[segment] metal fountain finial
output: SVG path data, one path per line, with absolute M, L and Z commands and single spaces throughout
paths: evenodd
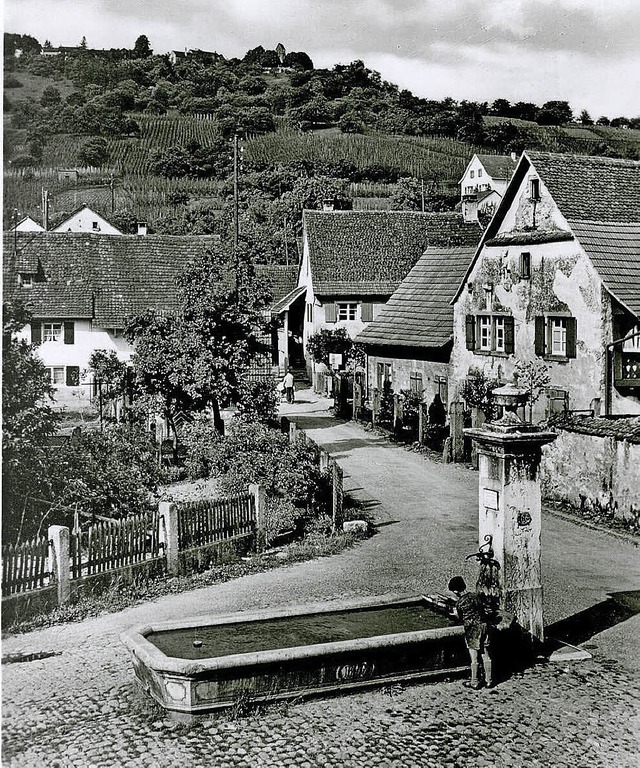
M 467 555 L 465 561 L 474 558 L 481 563 L 489 563 L 494 561 L 494 551 L 492 546 L 493 538 L 492 534 L 487 534 L 483 537 L 485 543 L 480 546 L 478 552 Z

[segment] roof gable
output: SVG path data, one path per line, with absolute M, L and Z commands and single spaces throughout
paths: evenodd
M 357 340 L 367 344 L 390 346 L 405 346 L 435 348 L 443 346 L 453 337 L 453 310 L 451 300 L 474 253 L 473 247 L 443 248 L 429 247 L 403 281 L 380 312 L 379 316 L 358 335 Z
M 355 294 L 391 294 L 429 246 L 445 247 L 463 245 L 475 245 L 480 238 L 481 230 L 477 223 L 465 224 L 458 213 L 432 213 L 377 211 L 304 211 L 304 227 L 314 291 L 318 295 Z

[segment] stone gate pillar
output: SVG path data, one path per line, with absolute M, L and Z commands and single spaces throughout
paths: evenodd
M 475 441 L 479 458 L 479 542 L 485 544 L 485 535 L 491 535 L 495 559 L 500 565 L 501 608 L 514 614 L 521 627 L 527 631 L 535 644 L 544 642 L 543 604 L 541 562 L 541 497 L 539 475 L 542 446 L 553 441 L 558 436 L 554 433 L 541 431 L 520 421 L 514 411 L 527 395 L 515 387 L 507 385 L 493 391 L 494 398 L 506 408 L 505 415 L 496 422 L 489 422 L 478 428 L 465 429 L 465 433 Z

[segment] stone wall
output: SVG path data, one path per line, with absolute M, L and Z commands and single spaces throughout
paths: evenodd
M 628 520 L 640 511 L 640 443 L 617 439 L 613 437 L 579 433 L 559 429 L 558 439 L 544 449 L 541 471 L 542 498 L 568 503 L 589 513 L 595 511 Z

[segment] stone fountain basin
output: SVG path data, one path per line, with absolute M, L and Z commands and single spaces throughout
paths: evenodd
M 145 691 L 172 714 L 195 715 L 234 705 L 239 701 L 261 702 L 345 692 L 393 683 L 413 682 L 447 676 L 462 676 L 468 671 L 469 660 L 462 627 L 454 622 L 437 596 L 386 596 L 206 617 L 141 626 L 122 633 L 121 639 L 130 652 L 136 678 Z

